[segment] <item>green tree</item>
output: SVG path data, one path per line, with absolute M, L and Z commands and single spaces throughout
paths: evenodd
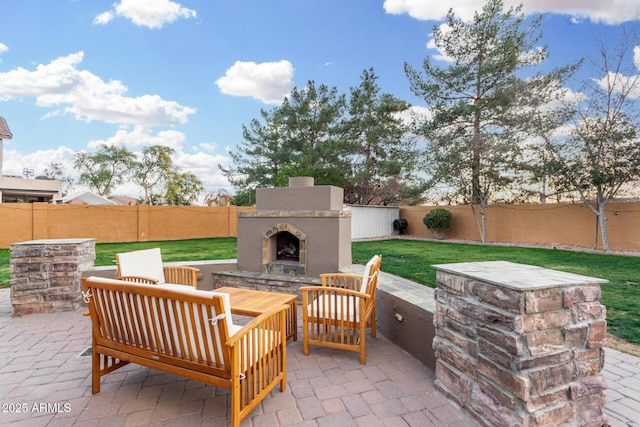
M 345 95 L 338 95 L 337 89 L 321 85 L 317 87 L 313 81 L 309 81 L 306 87 L 301 89 L 294 88 L 283 104 L 269 111 L 261 110 L 261 119 L 253 119 L 249 126 L 243 126 L 243 142 L 238 146 L 237 151 L 230 153 L 234 166 L 229 168 L 221 168 L 223 173 L 242 197 L 236 197 L 237 202 L 256 199 L 252 195 L 258 187 L 286 186 L 290 176 L 313 176 L 318 184 L 342 186 L 346 180 L 345 176 L 348 171 L 346 156 L 350 148 L 344 136 L 343 116 L 346 106 Z
M 504 197 L 522 187 L 518 167 L 522 160 L 522 124 L 514 114 L 528 101 L 520 93 L 543 93 L 543 83 L 552 81 L 541 76 L 525 80 L 519 77 L 532 67 L 539 65 L 547 56 L 547 49 L 537 47 L 541 37 L 539 17 L 525 26 L 521 6 L 504 11 L 502 0 L 489 0 L 470 22 L 463 21 L 450 10 L 446 19 L 446 26 L 434 27 L 433 33 L 435 44 L 451 65 L 440 67 L 429 56 L 424 60 L 422 73 L 405 63 L 405 71 L 410 83 L 411 91 L 426 101 L 432 115 L 419 122 L 416 131 L 427 139 L 426 161 L 433 180 L 444 184 L 473 208 L 482 243 L 486 242 L 486 207 L 494 196 Z M 553 73 L 557 77 L 563 73 Z
M 82 151 L 74 154 L 74 166 L 80 173 L 78 183 L 86 185 L 100 195 L 106 197 L 110 196 L 114 188 L 123 183 L 130 174 L 131 168 L 135 161 L 135 155 L 129 151 L 124 147 L 120 148 L 113 146 L 103 144 L 99 145 L 94 153 L 90 153 Z
M 236 190 L 235 202 L 239 205 L 251 205 L 255 200 L 255 189 L 259 187 L 271 187 L 276 185 L 276 179 L 279 175 L 282 167 L 287 164 L 290 154 L 285 147 L 282 125 L 276 121 L 277 108 L 270 111 L 261 110 L 261 120 L 253 119 L 248 126 L 243 125 L 243 141 L 238 145 L 237 150 L 229 153 L 235 167 L 226 168 L 220 167 L 222 172 Z
M 43 175 L 50 179 L 57 180 L 62 183 L 62 196 L 68 195 L 75 182 L 75 181 L 72 177 L 65 173 L 61 163 L 51 162 L 48 167 L 44 168 Z
M 192 172 L 186 172 L 182 173 L 174 170 L 170 175 L 167 184 L 167 188 L 165 196 L 165 202 L 169 205 L 191 205 L 196 201 L 200 194 L 204 191 L 204 187 L 201 181 Z
M 275 182 L 278 186 L 286 185 L 290 176 L 313 176 L 317 184 L 342 186 L 345 182 L 346 156 L 352 148 L 344 137 L 344 127 L 343 118 L 346 106 L 346 99 L 344 95 L 339 95 L 336 87 L 331 88 L 322 84 L 317 87 L 314 81 L 309 81 L 304 89 L 294 88 L 277 112 L 277 123 L 281 124 L 278 128 L 284 135 L 284 146 L 289 154 L 288 161 L 280 169 Z
M 604 252 L 611 250 L 607 229 L 606 206 L 618 193 L 623 186 L 640 179 L 640 143 L 638 137 L 640 126 L 640 101 L 636 94 L 640 91 L 640 76 L 635 68 L 633 58 L 639 41 L 636 32 L 623 34 L 616 49 L 610 51 L 605 42 L 601 42 L 597 58 L 591 61 L 594 67 L 594 78 L 587 80 L 579 92 L 577 103 L 568 107 L 571 117 L 571 134 L 547 138 L 545 147 L 551 154 L 551 161 L 562 184 L 570 190 L 578 193 L 580 200 L 596 215 L 595 246 L 600 233 Z
M 167 182 L 175 171 L 171 156 L 175 153 L 175 150 L 166 146 L 155 145 L 153 146 L 146 146 L 141 149 L 139 155 L 139 160 L 133 163 L 132 176 L 134 182 L 142 187 L 144 192 L 144 196 L 141 202 L 144 204 L 152 204 L 158 199 L 158 195 L 162 194 Z
M 345 189 L 345 202 L 363 205 L 376 204 L 388 205 L 403 201 L 404 189 L 412 180 L 417 151 L 414 142 L 408 138 L 408 129 L 399 114 L 410 108 L 408 104 L 390 94 L 382 93 L 377 83 L 378 77 L 372 68 L 362 72 L 360 85 L 351 89 L 349 101 L 349 117 L 347 121 L 347 137 L 353 145 L 351 154 L 349 154 L 351 176 L 347 178 Z

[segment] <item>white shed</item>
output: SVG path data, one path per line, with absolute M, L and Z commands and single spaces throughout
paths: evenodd
M 389 236 L 395 233 L 393 225 L 394 220 L 399 219 L 399 207 L 378 206 L 364 205 L 345 205 L 344 209 L 352 212 L 351 227 L 351 239 L 356 239 L 382 237 Z

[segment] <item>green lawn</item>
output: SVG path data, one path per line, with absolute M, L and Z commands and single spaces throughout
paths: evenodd
M 606 279 L 610 282 L 602 286 L 602 302 L 607 308 L 608 332 L 617 337 L 640 345 L 640 257 L 578 252 L 562 250 L 514 247 L 510 246 L 488 246 L 426 241 L 388 240 L 354 243 L 352 253 L 354 262 L 362 263 L 376 253 L 383 254 L 382 270 L 429 286 L 435 286 L 435 270 L 430 266 L 436 264 L 462 262 L 501 260 L 544 267 L 594 277 Z
M 640 345 L 640 257 L 627 256 L 508 246 L 488 246 L 429 241 L 394 240 L 359 242 L 353 244 L 353 262 L 364 263 L 376 253 L 383 254 L 382 270 L 429 286 L 435 286 L 435 270 L 430 266 L 434 264 L 477 261 L 503 260 L 555 269 L 609 280 L 608 284 L 602 285 L 602 303 L 607 306 L 607 316 L 609 331 L 612 335 Z M 160 246 L 165 261 L 228 259 L 236 258 L 236 238 L 217 238 L 174 241 L 96 244 L 96 266 L 115 265 L 115 253 Z M 0 252 L 0 286 L 9 286 L 9 250 L 3 248 Z
M 237 242 L 235 238 L 210 238 L 206 239 L 200 239 L 165 241 L 139 242 L 127 243 L 104 243 L 96 245 L 96 255 L 95 266 L 102 266 L 115 265 L 115 254 L 117 253 L 159 247 L 161 249 L 163 261 L 169 262 L 211 260 L 234 259 L 237 257 Z

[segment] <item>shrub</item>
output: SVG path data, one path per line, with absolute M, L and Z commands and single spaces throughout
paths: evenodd
M 433 232 L 438 238 L 442 238 L 443 233 L 449 229 L 451 225 L 451 214 L 448 210 L 441 208 L 436 208 L 427 213 L 424 218 L 423 222 L 427 228 Z

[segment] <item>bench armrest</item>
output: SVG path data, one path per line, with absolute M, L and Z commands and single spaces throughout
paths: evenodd
M 168 283 L 179 284 L 197 287 L 197 277 L 199 270 L 198 268 L 187 266 L 163 266 L 164 273 L 165 277 L 165 282 Z
M 281 305 L 253 319 L 226 341 L 225 345 L 229 347 L 231 363 L 231 389 L 233 394 L 238 393 L 239 407 L 233 406 L 232 411 L 232 420 L 241 418 L 235 414 L 249 412 L 279 383 L 281 392 L 286 389 L 286 315 L 287 305 Z

